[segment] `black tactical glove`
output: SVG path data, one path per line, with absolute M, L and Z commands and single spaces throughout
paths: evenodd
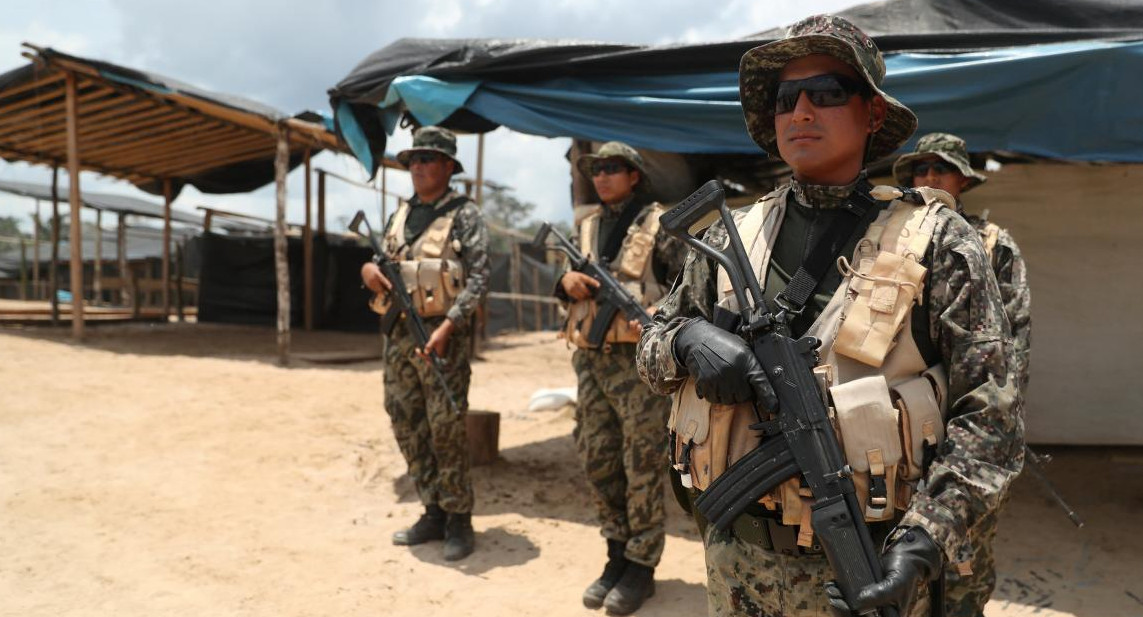
M 910 527 L 886 551 L 881 557 L 884 573 L 883 581 L 865 587 L 859 591 L 853 607 L 846 603 L 839 588 L 832 582 L 826 584 L 826 590 L 831 608 L 836 615 L 861 614 L 880 607 L 895 605 L 902 616 L 907 615 L 912 606 L 915 593 L 921 583 L 931 581 L 941 574 L 943 560 L 942 551 L 922 527 Z
M 704 319 L 697 318 L 682 327 L 674 339 L 673 350 L 676 358 L 680 359 L 695 382 L 697 396 L 713 403 L 730 404 L 756 401 L 768 412 L 777 408 L 777 399 L 764 370 L 743 339 L 715 326 Z

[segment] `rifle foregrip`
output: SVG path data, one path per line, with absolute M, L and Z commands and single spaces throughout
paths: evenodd
M 878 582 L 884 577 L 876 550 L 870 552 L 864 544 L 858 525 L 865 526 L 865 521 L 855 519 L 843 494 L 834 498 L 814 505 L 811 517 L 812 528 L 835 574 L 836 583 L 847 603 L 854 606 L 857 595 L 864 587 Z M 897 617 L 897 612 L 892 606 L 881 607 L 876 613 L 883 617 Z

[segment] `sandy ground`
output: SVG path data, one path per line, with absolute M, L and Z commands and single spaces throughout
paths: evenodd
M 604 549 L 570 437 L 573 422 L 566 412 L 526 412 L 528 397 L 537 388 L 574 385 L 569 351 L 549 333 L 495 338 L 474 368 L 471 407 L 501 412 L 501 460 L 475 469 L 477 553 L 457 565 L 442 560 L 440 543 L 405 549 L 390 545 L 390 534 L 415 519 L 420 510 L 382 408 L 379 361 L 329 366 L 299 361 L 287 369 L 274 364 L 274 334 L 266 329 L 205 325 L 92 327 L 83 347 L 69 343 L 63 330 L 0 329 L 0 615 L 476 615 L 586 615 L 578 597 L 602 566 Z M 1132 524 L 1143 506 L 1143 451 L 1136 449 L 1056 449 L 1049 473 L 1089 524 L 1077 532 L 1030 479 L 1021 478 L 1005 513 L 997 547 L 1000 585 L 987 615 L 1143 615 L 1143 538 Z M 693 526 L 671 502 L 666 553 L 657 574 L 658 592 L 639 615 L 705 615 L 703 554 Z M 318 353 L 376 348 L 374 336 L 295 332 L 294 350 Z

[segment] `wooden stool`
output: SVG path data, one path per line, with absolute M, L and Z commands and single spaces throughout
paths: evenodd
M 470 409 L 466 415 L 466 427 L 471 465 L 476 466 L 494 463 L 498 458 L 498 444 L 500 417 L 498 412 L 475 410 Z

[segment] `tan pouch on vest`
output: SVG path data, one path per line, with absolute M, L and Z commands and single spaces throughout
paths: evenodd
M 699 445 L 707 440 L 710 423 L 710 404 L 696 396 L 694 380 L 688 378 L 683 386 L 673 397 L 671 414 L 668 421 L 668 429 L 676 434 L 676 452 L 675 460 L 682 460 L 682 450 L 689 441 Z
M 881 251 L 870 266 L 864 259 L 851 284 L 857 293 L 840 327 L 833 346 L 835 352 L 874 367 L 880 367 L 895 343 L 895 339 L 914 299 L 919 298 L 927 269 L 912 258 Z
M 423 233 L 420 249 L 423 257 L 434 258 L 440 258 L 448 242 L 453 220 L 449 217 L 436 219 Z
M 617 269 L 621 273 L 634 279 L 642 279 L 647 263 L 652 255 L 654 245 L 654 236 L 645 232 L 640 228 L 631 229 L 624 241 L 622 253 Z
M 891 403 L 887 384 L 883 376 L 875 375 L 831 387 L 830 392 L 836 411 L 847 462 L 855 472 L 854 477 L 859 503 L 863 505 L 867 522 L 893 519 L 896 502 L 897 467 L 902 457 L 901 439 L 898 424 L 898 413 Z
M 901 414 L 901 430 L 904 441 L 905 463 L 903 469 L 905 473 L 905 480 L 916 480 L 921 477 L 923 460 L 924 445 L 935 446 L 944 440 L 945 431 L 941 408 L 931 380 L 924 374 L 892 387 L 892 392 L 897 408 Z
M 597 306 L 593 300 L 575 302 L 568 307 L 568 316 L 565 326 L 566 339 L 575 346 L 582 349 L 591 349 L 587 338 L 597 313 Z M 625 315 L 621 311 L 616 313 L 612 323 L 604 338 L 603 344 L 614 343 L 635 343 L 639 341 L 640 333 L 638 329 L 631 328 Z
M 420 315 L 420 308 L 423 302 L 420 296 L 418 288 L 418 261 L 406 260 L 398 262 L 403 282 L 410 295 L 415 309 Z M 386 314 L 392 305 L 388 292 L 383 292 L 374 296 L 370 303 L 370 309 L 381 315 Z

